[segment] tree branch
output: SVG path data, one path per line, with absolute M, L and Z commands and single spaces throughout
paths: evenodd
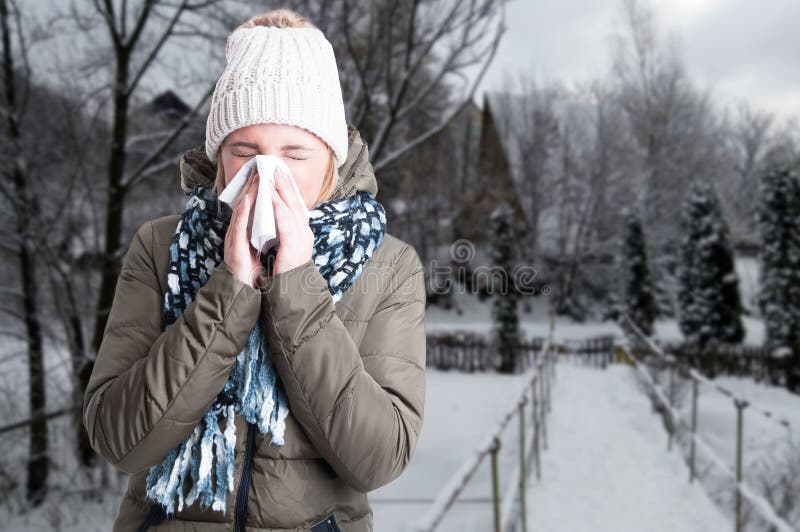
M 122 186 L 126 189 L 133 187 L 154 173 L 154 171 L 146 171 L 169 147 L 179 135 L 188 125 L 199 110 L 213 93 L 216 82 L 211 84 L 207 90 L 195 106 L 180 122 L 173 131 L 151 155 L 147 158 L 129 175 L 122 180 Z M 156 172 L 167 166 L 161 166 L 175 163 L 172 161 L 165 163 L 160 163 Z
M 476 89 L 486 72 L 498 48 L 502 36 L 506 30 L 504 22 L 504 10 L 501 9 L 501 17 L 498 26 L 497 32 L 493 40 L 488 57 L 477 77 L 476 77 L 468 94 L 460 105 L 455 109 L 438 125 L 423 133 L 401 148 L 394 151 L 385 157 L 377 161 L 373 166 L 374 171 L 378 172 L 410 151 L 423 143 L 446 128 L 461 111 L 467 107 L 472 101 Z

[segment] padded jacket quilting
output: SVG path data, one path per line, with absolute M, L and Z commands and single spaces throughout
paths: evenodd
M 270 445 L 270 434 L 255 433 L 251 480 L 246 502 L 246 529 L 256 531 L 302 531 L 332 514 L 344 532 L 365 532 L 373 530 L 372 512 L 366 494 L 398 477 L 411 460 L 422 427 L 425 386 L 425 287 L 423 266 L 414 248 L 388 232 L 358 277 L 336 305 L 312 260 L 275 276 L 265 276 L 259 289 L 239 281 L 222 261 L 188 307 L 167 331 L 162 331 L 162 309 L 169 258 L 169 244 L 180 217 L 176 214 L 145 221 L 136 231 L 123 262 L 104 335 L 84 397 L 83 418 L 93 448 L 116 468 L 130 474 L 127 491 L 121 502 L 114 525 L 114 531 L 135 531 L 146 518 L 151 503 L 144 498 L 147 471 L 187 437 L 220 392 L 257 319 L 267 332 L 276 367 L 290 404 L 283 445 Z M 244 464 L 247 423 L 238 413 L 233 493 L 228 493 L 226 513 L 188 506 L 150 530 L 233 530 L 236 498 Z M 361 189 L 377 193 L 377 183 L 368 159 L 367 146 L 354 129 L 350 128 L 350 149 L 334 197 L 343 197 Z M 181 161 L 181 185 L 186 192 L 199 182 L 213 183 L 215 170 L 198 147 L 184 154 Z

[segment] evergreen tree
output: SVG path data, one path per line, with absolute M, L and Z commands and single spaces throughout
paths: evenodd
M 687 341 L 702 348 L 707 347 L 709 341 L 736 343 L 744 339 L 744 329 L 741 317 L 743 312 L 728 227 L 723 217 L 719 202 L 711 186 L 705 183 L 695 182 L 689 191 L 682 210 L 682 227 L 683 235 L 678 266 L 678 320 L 680 328 Z
M 778 364 L 784 366 L 786 385 L 790 390 L 799 391 L 800 384 L 797 373 L 800 368 L 800 183 L 788 165 L 775 164 L 766 169 L 761 180 L 761 204 L 757 214 L 762 237 L 761 260 L 761 291 L 759 295 L 759 304 L 765 321 L 766 333 L 766 344 Z
M 499 274 L 501 282 L 499 287 L 496 282 L 493 287 L 493 304 L 491 313 L 493 324 L 493 337 L 492 342 L 500 357 L 499 372 L 512 373 L 516 370 L 519 355 L 520 333 L 519 329 L 518 306 L 519 293 L 516 289 L 512 275 L 512 270 L 516 256 L 515 249 L 518 233 L 512 220 L 512 210 L 505 201 L 493 210 L 490 218 L 492 239 L 490 253 L 494 268 L 492 278 Z
M 653 332 L 653 323 L 658 314 L 658 310 L 651 282 L 644 236 L 641 220 L 635 213 L 628 209 L 624 214 L 625 224 L 625 231 L 623 241 L 623 251 L 624 269 L 623 308 L 635 325 L 646 335 L 650 336 Z

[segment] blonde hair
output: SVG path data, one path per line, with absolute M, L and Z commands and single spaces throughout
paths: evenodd
M 252 17 L 237 27 L 234 31 L 243 28 L 251 28 L 257 26 L 285 28 L 310 27 L 316 27 L 306 18 L 297 12 L 287 9 L 276 9 Z M 329 164 L 320 193 L 313 206 L 330 199 L 335 189 L 338 176 L 335 154 L 330 146 L 328 146 L 329 158 Z M 217 171 L 215 183 L 215 188 L 218 193 L 224 189 L 225 185 L 224 168 L 221 161 L 221 153 L 226 139 L 221 143 L 217 153 Z

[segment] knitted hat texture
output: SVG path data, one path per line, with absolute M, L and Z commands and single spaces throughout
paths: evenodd
M 337 65 L 333 47 L 317 27 L 301 27 L 285 28 L 257 26 L 237 29 L 228 36 L 225 50 L 227 65 L 216 84 L 207 120 L 205 147 L 207 157 L 215 163 L 218 148 L 229 134 L 239 128 L 260 123 L 278 123 L 298 126 L 312 132 L 329 145 L 333 152 L 338 166 L 343 166 L 348 150 L 347 124 Z

